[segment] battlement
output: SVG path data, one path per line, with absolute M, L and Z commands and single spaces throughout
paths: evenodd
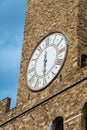
M 0 102 L 0 116 L 6 113 L 10 110 L 10 105 L 11 99 L 8 97 L 6 98 L 1 101 Z

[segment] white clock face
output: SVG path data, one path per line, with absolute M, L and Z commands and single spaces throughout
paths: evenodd
M 27 83 L 30 89 L 34 91 L 37 91 L 42 89 L 46 87 L 56 76 L 59 72 L 64 62 L 67 50 L 67 41 L 68 43 L 67 39 L 64 34 L 60 33 L 52 33 L 42 40 L 35 50 L 30 60 L 27 71 Z

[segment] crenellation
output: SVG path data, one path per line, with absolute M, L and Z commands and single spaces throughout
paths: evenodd
M 87 55 L 87 28 L 87 0 L 50 0 L 28 0 L 26 15 L 26 20 L 25 25 L 23 45 L 21 62 L 21 66 L 19 79 L 18 90 L 17 101 L 17 105 L 14 109 L 10 110 L 10 99 L 8 98 L 0 102 L 0 130 L 37 130 L 54 130 L 51 127 L 52 123 L 55 118 L 60 116 L 63 117 L 64 123 L 63 121 L 64 130 L 84 130 L 83 111 L 82 112 L 84 105 L 87 101 L 87 65 L 82 66 L 82 54 Z M 59 73 L 56 77 L 46 88 L 42 90 L 37 92 L 31 91 L 28 87 L 26 78 L 27 74 L 27 69 L 29 61 L 35 49 L 42 39 L 49 34 L 54 32 L 60 32 L 66 35 L 68 40 L 67 53 L 64 64 L 63 64 L 62 68 Z
M 10 105 L 11 99 L 7 97 L 8 98 L 6 98 L 1 101 L 0 102 L 0 116 L 1 116 L 6 113 L 10 110 Z

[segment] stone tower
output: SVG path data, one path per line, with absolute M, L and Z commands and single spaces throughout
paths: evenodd
M 26 15 L 26 18 L 24 34 L 23 48 L 22 52 L 21 65 L 19 80 L 18 89 L 18 93 L 17 104 L 15 108 L 11 110 L 9 110 L 10 101 L 9 97 L 0 102 L 0 130 L 87 130 L 87 42 L 87 5 L 87 1 L 85 0 L 32 0 L 28 0 Z M 40 44 L 42 40 L 51 34 L 56 33 L 56 32 L 60 33 L 67 37 L 68 41 L 66 56 L 63 64 L 59 72 L 53 79 L 45 88 L 38 91 L 32 91 L 27 83 L 27 69 L 29 65 L 31 57 Z M 45 64 L 46 66 L 46 61 Z

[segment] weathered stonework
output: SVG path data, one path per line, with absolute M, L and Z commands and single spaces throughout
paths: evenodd
M 28 0 L 28 1 L 25 26 L 24 35 L 23 47 L 22 54 L 20 74 L 19 78 L 18 93 L 17 104 L 15 108 L 11 110 L 9 110 L 9 106 L 10 100 L 6 99 L 0 102 L 0 130 L 51 130 L 50 127 L 51 122 L 58 116 L 62 116 L 64 120 L 64 130 L 86 130 L 82 127 L 84 127 L 83 122 L 83 112 L 82 110 L 84 105 L 87 101 L 87 66 L 81 67 L 81 55 L 83 54 L 87 55 L 87 19 L 87 1 L 85 0 L 42 0 Z M 55 79 L 48 87 L 43 90 L 38 92 L 34 92 L 30 91 L 27 85 L 26 80 L 26 76 L 27 68 L 29 61 L 30 58 L 34 50 L 41 40 L 42 39 L 47 35 L 53 32 L 62 32 L 66 34 L 70 42 L 68 46 L 67 54 L 65 62 L 59 74 Z

